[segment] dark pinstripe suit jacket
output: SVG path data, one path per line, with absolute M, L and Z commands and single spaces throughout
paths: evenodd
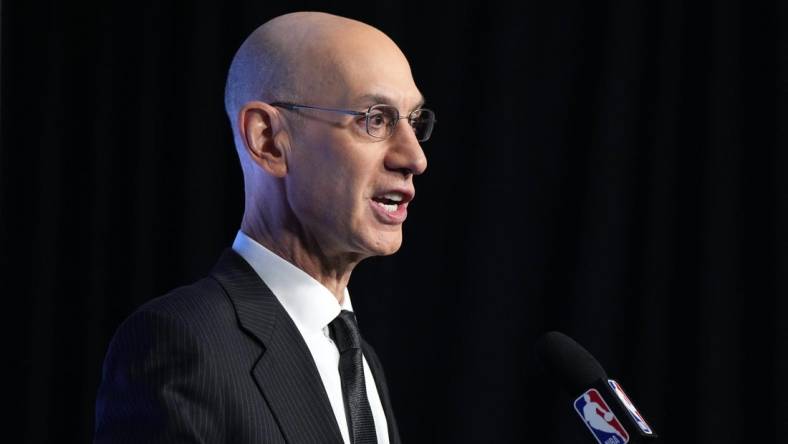
M 341 434 L 314 361 L 298 330 L 281 305 L 252 268 L 236 253 L 228 248 L 208 277 L 145 304 L 120 326 L 109 347 L 97 396 L 95 443 L 342 443 Z M 374 376 L 388 423 L 392 444 L 400 441 L 381 364 L 373 349 L 365 342 L 363 350 Z

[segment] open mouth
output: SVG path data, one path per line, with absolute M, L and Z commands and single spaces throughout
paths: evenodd
M 394 192 L 389 192 L 379 196 L 373 197 L 372 200 L 386 211 L 391 213 L 396 212 L 399 206 L 404 202 L 405 198 L 402 193 Z
M 379 222 L 388 225 L 399 225 L 403 223 L 407 217 L 409 202 L 414 198 L 414 190 L 410 187 L 401 187 L 403 188 L 382 190 L 370 199 L 370 204 L 374 211 Z
M 391 213 L 395 212 L 405 199 L 402 193 L 390 192 L 392 193 L 387 193 L 381 196 L 376 196 L 371 199 L 376 202 L 375 203 L 388 212 Z

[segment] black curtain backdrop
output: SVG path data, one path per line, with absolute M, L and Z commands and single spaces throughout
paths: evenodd
M 16 0 L 2 3 L 2 147 L 0 151 L 0 263 L 6 332 L 5 363 L 19 375 L 5 380 L 15 442 L 88 442 L 92 436 L 94 401 L 106 346 L 119 323 L 141 303 L 204 275 L 235 235 L 242 212 L 242 178 L 222 104 L 225 75 L 234 51 L 253 28 L 281 13 L 305 9 L 331 12 L 368 22 L 389 34 L 409 57 L 417 83 L 439 118 L 433 139 L 424 145 L 430 168 L 416 181 L 417 195 L 405 227 L 405 244 L 395 256 L 364 261 L 354 272 L 350 287 L 364 332 L 384 362 L 405 442 L 486 443 L 590 443 L 561 389 L 543 375 L 533 356 L 533 342 L 544 331 L 558 329 L 582 343 L 625 388 L 655 429 L 673 443 L 788 442 L 787 339 L 788 303 L 788 4 L 784 1 L 665 2 L 627 1 L 494 2 L 431 4 L 427 2 L 137 1 L 96 3 Z

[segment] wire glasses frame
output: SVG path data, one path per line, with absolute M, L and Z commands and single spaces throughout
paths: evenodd
M 400 116 L 399 111 L 395 106 L 384 104 L 378 104 L 370 106 L 367 111 L 359 111 L 322 107 L 284 102 L 272 102 L 271 106 L 280 107 L 290 110 L 296 110 L 301 108 L 332 112 L 355 116 L 364 116 L 366 131 L 370 136 L 379 139 L 386 139 L 392 135 L 400 119 L 406 119 L 413 130 L 419 143 L 426 141 L 430 138 L 435 122 L 435 115 L 432 110 L 421 108 L 415 110 L 404 116 Z

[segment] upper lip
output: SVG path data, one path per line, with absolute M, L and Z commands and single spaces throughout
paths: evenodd
M 410 202 L 415 196 L 415 191 L 411 188 L 393 188 L 389 189 L 385 189 L 374 194 L 373 198 L 379 198 L 384 196 L 389 193 L 396 193 L 402 195 L 402 200 L 399 204 L 404 204 Z

